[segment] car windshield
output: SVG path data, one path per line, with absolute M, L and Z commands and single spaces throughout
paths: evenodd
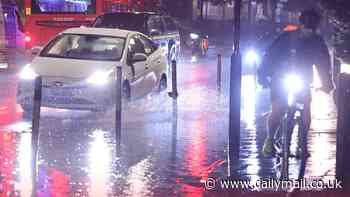
M 105 36 L 95 35 L 84 35 L 68 34 L 64 34 L 59 36 L 48 44 L 44 49 L 40 56 L 45 57 L 69 58 L 76 59 L 102 60 L 111 61 L 118 61 L 121 59 L 124 48 L 125 39 L 123 38 Z
M 133 14 L 119 13 L 121 14 L 105 15 L 101 16 L 97 18 L 93 25 L 93 27 L 104 28 L 116 28 L 129 30 L 136 31 L 143 33 L 147 33 L 145 31 L 145 16 L 140 14 Z

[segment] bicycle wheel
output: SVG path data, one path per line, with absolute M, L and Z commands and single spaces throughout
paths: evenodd
M 281 175 L 279 178 L 283 180 L 288 180 L 289 178 L 289 165 L 290 149 L 291 139 L 295 124 L 294 119 L 294 112 L 288 112 L 284 118 L 283 117 L 282 130 L 282 143 L 281 170 Z
M 275 134 L 274 138 L 274 142 L 275 156 L 276 157 L 275 164 L 276 177 L 279 179 L 283 178 L 282 177 L 282 158 L 283 152 L 282 147 L 283 143 L 282 136 L 282 129 L 283 131 L 282 121 L 281 123 Z
M 274 146 L 275 154 L 276 158 L 280 157 L 282 154 L 282 124 L 280 124 L 280 125 L 276 131 L 275 133 L 273 143 L 274 141 Z

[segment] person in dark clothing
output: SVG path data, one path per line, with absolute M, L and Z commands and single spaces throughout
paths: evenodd
M 288 105 L 288 97 L 284 87 L 284 78 L 290 71 L 293 66 L 293 72 L 296 72 L 306 85 L 311 85 L 313 81 L 313 67 L 315 65 L 321 80 L 321 90 L 328 93 L 333 89 L 333 84 L 331 76 L 331 63 L 328 48 L 323 38 L 316 31 L 321 19 L 320 15 L 314 10 L 307 10 L 302 12 L 300 19 L 300 26 L 296 28 L 287 28 L 273 43 L 264 56 L 262 63 L 258 71 L 258 82 L 264 87 L 270 87 L 271 91 L 271 112 L 267 122 L 268 132 L 262 151 L 265 156 L 271 155 L 274 152 L 273 141 L 274 134 L 278 127 Z M 311 91 L 308 87 L 303 98 L 304 110 L 303 116 L 305 125 L 305 131 L 309 130 L 311 119 L 310 105 L 311 103 Z

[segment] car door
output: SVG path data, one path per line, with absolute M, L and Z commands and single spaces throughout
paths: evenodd
M 135 35 L 130 38 L 128 45 L 127 62 L 128 66 L 130 66 L 132 72 L 132 76 L 130 80 L 130 84 L 131 96 L 134 97 L 138 97 L 143 95 L 147 93 L 148 91 L 146 87 L 145 89 L 144 83 L 146 71 L 146 67 L 147 61 L 148 60 L 144 61 L 133 62 L 133 57 L 137 54 L 145 54 L 144 46 L 140 40 L 138 35 Z
M 157 48 L 155 47 L 153 42 L 144 36 L 140 35 L 139 38 L 143 45 L 144 45 L 145 51 L 146 56 L 147 54 L 146 72 L 144 78 L 144 85 L 149 89 L 147 90 L 152 90 L 157 87 L 156 86 L 159 80 L 162 73 L 162 65 L 161 56 L 159 53 L 155 53 L 155 52 Z

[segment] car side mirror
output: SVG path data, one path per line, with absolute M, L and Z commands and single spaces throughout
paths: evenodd
M 161 32 L 159 30 L 155 29 L 151 29 L 150 32 L 150 36 L 157 36 L 161 35 Z
M 147 56 L 145 54 L 141 53 L 135 53 L 132 57 L 132 63 L 141 62 L 146 61 L 147 60 Z
M 39 54 L 40 52 L 43 48 L 44 47 L 40 47 L 36 46 L 38 47 L 33 47 L 31 50 L 32 55 L 34 55 L 34 56 Z

